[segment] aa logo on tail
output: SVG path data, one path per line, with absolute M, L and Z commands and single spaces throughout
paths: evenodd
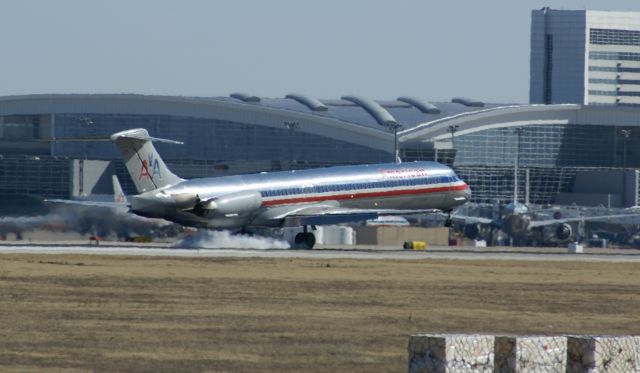
M 162 178 L 159 165 L 158 159 L 154 158 L 153 154 L 149 154 L 147 159 L 142 160 L 139 175 L 139 180 L 146 178 L 153 178 L 156 176 Z

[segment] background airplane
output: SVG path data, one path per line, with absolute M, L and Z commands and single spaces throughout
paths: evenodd
M 45 199 L 44 202 L 55 206 L 54 212 L 63 213 L 58 215 L 65 217 L 74 214 L 73 227 L 66 227 L 81 232 L 91 232 L 94 236 L 103 237 L 114 234 L 123 239 L 130 239 L 134 236 L 141 237 L 174 237 L 181 231 L 180 227 L 166 220 L 145 218 L 129 213 L 129 203 L 126 196 L 116 175 L 112 175 L 113 195 L 89 195 L 83 198 L 70 200 L 64 199 Z
M 95 196 L 91 195 L 86 198 L 70 200 L 64 199 L 45 199 L 44 202 L 51 203 L 91 206 L 111 208 L 120 212 L 128 212 L 129 208 L 128 201 L 126 196 L 116 175 L 112 175 L 113 196 L 111 201 L 101 200 L 95 199 Z
M 312 249 L 316 237 L 308 230 L 308 226 L 372 219 L 382 215 L 403 215 L 442 211 L 450 213 L 452 209 L 467 202 L 470 196 L 470 188 L 449 167 L 435 162 L 417 162 L 402 164 L 389 164 L 342 166 L 327 168 L 184 180 L 170 171 L 153 146 L 152 141 L 175 143 L 179 142 L 151 137 L 145 129 L 132 129 L 113 134 L 110 138 L 124 157 L 125 163 L 139 194 L 131 197 L 130 207 L 132 212 L 140 216 L 165 219 L 186 226 L 219 229 L 246 229 L 257 227 L 303 226 L 305 231 L 296 236 L 295 243 Z
M 553 245 L 576 241 L 584 237 L 584 222 L 599 222 L 626 221 L 639 215 L 631 211 L 624 211 L 615 214 L 605 213 L 594 208 L 578 208 L 569 206 L 548 208 L 538 207 L 530 207 L 517 202 L 505 205 L 497 204 L 489 205 L 469 204 L 456 211 L 451 217 L 457 229 L 461 230 L 468 239 L 485 239 L 489 245 L 499 244 L 501 233 L 505 233 L 514 245 Z

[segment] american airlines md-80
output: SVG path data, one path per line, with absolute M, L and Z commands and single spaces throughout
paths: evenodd
M 295 243 L 311 248 L 315 245 L 315 237 L 306 227 L 311 226 L 369 219 L 382 215 L 404 215 L 440 211 L 450 213 L 452 209 L 467 202 L 470 196 L 470 188 L 449 167 L 435 162 L 421 162 L 347 166 L 185 180 L 171 173 L 157 152 L 151 141 L 180 143 L 151 137 L 145 129 L 132 129 L 113 134 L 110 138 L 121 152 L 139 194 L 130 199 L 131 211 L 140 216 L 165 219 L 186 226 L 220 229 L 244 229 L 258 227 L 303 226 L 305 231 L 295 237 Z

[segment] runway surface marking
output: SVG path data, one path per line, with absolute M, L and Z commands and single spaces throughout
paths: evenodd
M 239 257 L 276 258 L 351 259 L 382 259 L 405 260 L 436 259 L 471 260 L 494 260 L 569 261 L 640 262 L 640 251 L 629 253 L 620 253 L 613 250 L 606 252 L 575 254 L 560 252 L 524 251 L 466 250 L 454 251 L 450 249 L 433 249 L 422 251 L 347 249 L 295 250 L 267 249 L 263 250 L 247 249 L 186 249 L 128 246 L 50 245 L 21 245 L 0 245 L 0 254 L 62 254 L 107 255 L 153 256 L 182 257 Z

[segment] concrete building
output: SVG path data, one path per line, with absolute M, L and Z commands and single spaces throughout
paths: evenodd
M 640 105 L 640 12 L 626 12 L 579 10 L 557 10 L 545 8 L 532 11 L 531 32 L 530 91 L 530 104 L 550 104 L 571 103 L 589 105 Z

